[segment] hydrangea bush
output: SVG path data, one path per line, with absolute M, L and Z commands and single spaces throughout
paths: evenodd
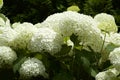
M 34 24 L 27 22 L 22 23 L 18 22 L 11 24 L 9 19 L 4 15 L 0 13 L 0 79 L 5 80 L 120 80 L 120 35 L 117 30 L 119 30 L 118 29 L 113 16 L 109 14 L 105 13 L 100 13 L 98 14 L 94 17 L 73 11 L 65 11 L 61 13 L 56 13 L 49 16 L 42 22 L 40 23 Z

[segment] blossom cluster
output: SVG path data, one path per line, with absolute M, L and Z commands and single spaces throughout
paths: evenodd
M 93 50 L 93 52 L 100 53 L 101 53 L 102 57 L 101 55 L 100 63 L 104 62 L 109 59 L 114 68 L 106 71 L 101 72 L 96 75 L 96 80 L 112 80 L 118 76 L 120 72 L 120 34 L 116 32 L 118 31 L 117 26 L 115 23 L 114 17 L 111 15 L 104 13 L 97 14 L 94 18 L 88 15 L 83 14 L 71 11 L 66 11 L 61 13 L 56 13 L 49 16 L 42 22 L 41 23 L 33 24 L 28 22 L 24 22 L 22 23 L 18 22 L 11 24 L 10 23 L 9 19 L 2 14 L 0 14 L 3 17 L 0 17 L 0 68 L 3 68 L 5 64 L 6 65 L 13 65 L 13 63 L 17 60 L 17 56 L 21 55 L 23 53 L 19 54 L 16 52 L 20 50 L 26 51 L 22 55 L 27 55 L 27 59 L 22 62 L 18 71 L 20 75 L 21 78 L 26 78 L 35 77 L 39 75 L 44 76 L 45 76 L 46 72 L 46 69 L 43 62 L 39 59 L 35 58 L 31 58 L 31 54 L 39 52 L 40 53 L 48 53 L 52 56 L 53 56 L 60 52 L 64 44 L 71 45 L 72 45 L 71 51 L 70 55 L 71 54 L 74 47 L 77 47 L 71 39 L 72 35 L 76 36 L 78 41 L 78 45 L 82 46 L 81 49 L 84 49 L 89 51 Z M 114 45 L 114 47 L 109 51 L 107 47 L 112 46 Z M 68 38 L 66 42 L 65 41 L 66 38 Z
M 108 69 L 107 69 L 103 71 L 98 73 L 95 78 L 97 79 L 95 80 L 119 80 L 120 78 L 119 73 L 120 75 L 120 41 L 119 43 L 120 39 L 120 33 L 118 33 L 118 28 L 116 24 L 115 23 L 114 17 L 111 15 L 104 13 L 102 13 L 97 15 L 93 18 L 98 21 L 98 28 L 101 29 L 102 33 L 102 37 L 104 41 L 103 50 L 102 48 L 101 54 L 101 58 L 100 63 L 104 63 L 106 61 L 110 61 L 110 65 L 111 64 Z

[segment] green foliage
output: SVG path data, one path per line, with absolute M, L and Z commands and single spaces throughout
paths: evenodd
M 79 7 L 80 8 L 80 12 L 83 13 L 94 16 L 95 15 L 99 13 L 104 12 L 109 13 L 115 16 L 116 23 L 119 25 L 120 25 L 119 8 L 119 0 L 14 0 L 16 1 L 10 0 L 4 0 L 4 5 L 1 10 L 0 12 L 6 15 L 11 21 L 11 23 L 16 22 L 30 22 L 34 23 L 41 22 L 48 16 L 51 14 L 58 12 L 62 12 L 67 10 L 67 8 L 73 5 L 75 5 Z
M 82 8 L 81 4 L 83 3 L 83 0 L 14 0 L 16 1 L 10 0 L 4 0 L 4 5 L 1 10 L 0 12 L 6 15 L 11 21 L 11 23 L 16 22 L 30 22 L 34 23 L 41 22 L 48 16 L 51 14 L 58 12 L 66 11 L 68 7 L 75 4 L 76 5 L 80 7 L 81 8 Z
M 62 71 L 64 72 L 61 72 L 55 75 L 56 76 L 52 79 L 55 80 L 73 80 L 73 78 L 69 73 Z
M 87 14 L 94 16 L 95 15 L 99 13 L 105 12 L 106 13 L 110 13 L 112 9 L 113 5 L 112 7 L 112 3 L 111 0 L 86 0 L 86 3 L 84 5 L 84 13 Z
M 50 0 L 14 0 L 16 1 L 10 0 L 4 0 L 4 5 L 2 9 L 1 8 L 1 12 L 11 19 L 12 24 L 14 22 L 27 22 L 25 21 L 35 23 L 43 21 L 48 15 L 51 15 L 49 14 L 54 12 L 54 10 L 52 4 Z

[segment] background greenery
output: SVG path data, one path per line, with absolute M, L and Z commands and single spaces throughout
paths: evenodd
M 80 8 L 80 11 L 78 12 L 93 16 L 97 14 L 98 13 L 104 12 L 107 13 L 112 14 L 115 18 L 117 26 L 118 25 L 120 25 L 120 5 L 119 7 L 120 1 L 118 0 L 4 0 L 4 5 L 0 11 L 2 13 L 8 17 L 11 21 L 11 23 L 16 22 L 32 22 L 34 24 L 40 22 L 41 22 L 47 17 L 51 14 L 58 12 L 66 11 L 69 6 L 76 5 Z
M 115 17 L 116 23 L 119 27 L 120 23 L 120 6 L 119 8 L 120 1 L 118 0 L 4 0 L 4 5 L 0 11 L 2 13 L 8 17 L 10 19 L 11 23 L 18 22 L 30 22 L 34 24 L 41 22 L 46 19 L 49 15 L 57 12 L 61 12 L 66 11 L 69 6 L 75 5 L 79 7 L 80 9 L 79 13 L 82 13 L 93 16 L 99 13 L 103 12 L 111 14 Z M 47 67 L 48 73 L 50 74 L 50 78 L 54 80 L 74 80 L 73 77 L 73 76 L 77 78 L 75 79 L 78 80 L 82 79 L 87 80 L 89 77 L 89 80 L 94 80 L 94 74 L 97 74 L 93 71 L 99 70 L 98 72 L 105 68 L 104 67 L 109 67 L 107 66 L 111 64 L 108 61 L 106 66 L 106 63 L 104 63 L 102 69 L 97 66 L 97 70 L 96 67 L 96 65 L 89 63 L 93 63 L 96 62 L 92 59 L 95 59 L 96 55 L 94 56 L 90 56 L 86 55 L 92 53 L 91 52 L 87 52 L 84 50 L 80 51 L 80 50 L 75 49 L 75 56 L 76 56 L 74 60 L 70 57 L 66 56 L 63 58 L 64 57 L 60 57 L 60 59 L 49 55 L 42 55 L 43 59 L 43 61 Z M 17 75 L 12 75 L 13 73 L 10 68 L 6 71 L 7 70 L 0 70 L 0 75 L 4 78 L 8 78 L 3 80 L 6 80 L 9 78 L 9 79 Z M 73 72 L 69 72 L 68 66 L 64 65 L 66 64 L 60 63 L 63 61 L 67 64 L 70 65 L 70 71 L 72 71 Z M 68 46 L 63 46 L 63 49 L 69 50 L 65 53 L 68 53 L 70 50 Z M 82 53 L 88 53 L 85 55 L 81 55 L 83 54 Z M 55 65 L 58 65 L 58 67 L 53 66 Z M 44 80 L 46 79 L 42 79 L 42 77 L 41 76 L 41 80 Z M 38 79 L 34 79 L 34 80 L 38 80 L 39 78 Z M 78 41 L 74 41 L 72 42 L 76 42 Z M 99 60 L 99 56 L 97 56 L 98 58 Z M 76 39 L 74 38 L 75 39 L 70 39 L 72 40 Z M 78 54 L 76 53 L 80 53 L 81 54 Z M 4 76 L 8 75 L 7 76 L 7 77 Z M 81 75 L 83 76 L 78 76 Z M 74 37 L 73 35 L 72 37 Z M 13 80 L 12 78 L 11 80 Z M 80 70 L 81 69 L 83 70 Z M 4 72 L 5 71 L 7 72 Z M 91 72 L 93 73 L 90 73 Z

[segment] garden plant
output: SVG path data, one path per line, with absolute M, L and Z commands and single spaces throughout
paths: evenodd
M 80 9 L 76 6 L 72 6 L 67 9 L 67 11 L 60 12 L 49 15 L 43 22 L 39 22 L 35 24 L 28 22 L 17 22 L 11 23 L 7 16 L 3 15 L 5 14 L 0 13 L 0 80 L 120 80 L 120 33 L 118 33 L 118 27 L 113 16 L 109 14 L 105 13 L 99 13 L 94 16 L 95 17 L 81 13 L 77 13 Z M 3 0 L 0 0 L 0 8 L 2 8 L 3 4 Z M 76 8 L 75 10 L 73 9 Z

